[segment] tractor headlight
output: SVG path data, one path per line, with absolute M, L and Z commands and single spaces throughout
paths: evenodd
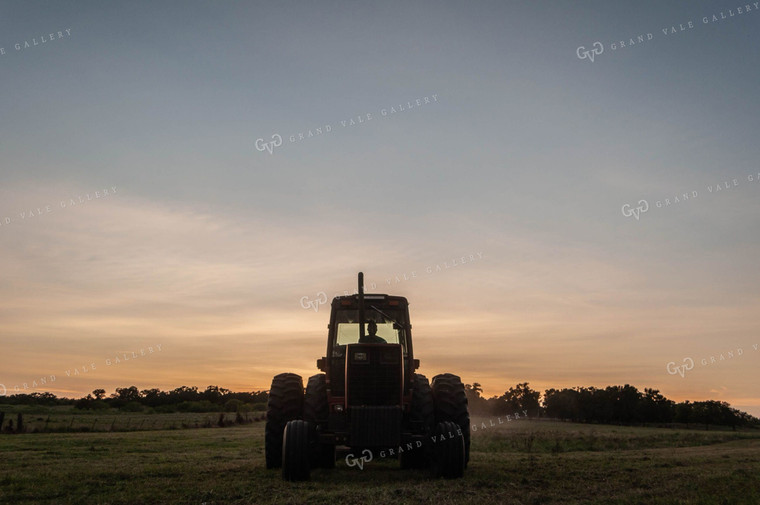
M 353 352 L 353 357 L 354 361 L 367 361 L 367 353 L 365 352 L 355 352 L 354 354 Z

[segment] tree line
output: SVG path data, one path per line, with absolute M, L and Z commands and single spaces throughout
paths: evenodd
M 136 386 L 118 388 L 108 397 L 104 389 L 96 389 L 82 398 L 59 398 L 51 393 L 17 394 L 0 398 L 0 404 L 33 405 L 47 406 L 66 405 L 73 406 L 80 409 L 97 410 L 113 408 L 121 410 L 134 412 L 151 409 L 157 412 L 244 412 L 252 410 L 264 410 L 268 397 L 268 391 L 236 392 L 210 384 L 205 390 L 201 391 L 196 387 L 182 386 L 170 391 L 163 391 L 157 388 L 139 390 Z
M 517 413 L 522 417 L 543 417 L 575 422 L 609 424 L 668 424 L 673 423 L 738 427 L 760 427 L 760 419 L 732 407 L 728 403 L 716 401 L 676 402 L 663 396 L 658 390 L 647 388 L 642 392 L 633 386 L 581 387 L 545 390 L 543 394 L 532 389 L 526 381 L 511 387 L 501 395 L 488 398 L 482 396 L 483 389 L 479 383 L 464 384 L 471 414 L 501 416 Z M 134 412 L 148 410 L 159 412 L 247 412 L 253 410 L 265 410 L 269 391 L 236 392 L 210 384 L 203 392 L 196 387 L 182 386 L 170 391 L 163 391 L 157 388 L 140 390 L 135 386 L 118 388 L 108 397 L 104 389 L 96 389 L 80 399 L 60 398 L 51 393 L 17 394 L 0 398 L 0 404 L 33 405 L 47 406 L 68 405 L 81 409 L 97 410 L 110 408 Z
M 694 402 L 686 401 L 678 403 L 663 396 L 658 390 L 647 388 L 642 392 L 632 385 L 610 386 L 605 388 L 581 387 L 558 389 L 548 389 L 542 394 L 530 388 L 529 383 L 525 382 L 509 388 L 504 394 L 486 399 L 482 395 L 482 387 L 479 383 L 465 384 L 465 392 L 468 398 L 471 413 L 485 415 L 509 415 L 516 412 L 521 416 L 527 411 L 529 417 L 544 417 L 575 422 L 609 424 L 666 424 L 675 423 L 703 425 L 707 428 L 711 425 L 738 427 L 760 427 L 760 419 L 732 407 L 728 403 L 710 400 Z

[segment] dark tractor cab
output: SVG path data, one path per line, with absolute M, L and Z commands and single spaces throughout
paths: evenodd
M 359 295 L 334 298 L 332 306 L 326 357 L 318 360 L 317 367 L 325 373 L 329 427 L 336 442 L 353 447 L 391 447 L 401 445 L 403 418 L 409 414 L 412 399 L 414 371 L 420 364 L 414 361 L 408 311 L 408 303 L 405 298 L 385 295 L 364 295 L 366 321 L 373 321 L 377 328 L 376 335 L 386 343 L 363 343 L 369 334 L 362 335 L 360 324 Z M 360 418 L 374 421 L 370 422 L 350 422 Z M 413 438 L 410 432 L 402 438 Z
M 407 298 L 380 294 L 363 294 L 363 276 L 360 272 L 358 294 L 333 298 L 332 302 L 326 356 L 317 360 L 317 368 L 324 372 L 310 377 L 304 394 L 301 377 L 295 374 L 280 374 L 273 379 L 268 403 L 266 433 L 266 459 L 268 468 L 282 467 L 285 480 L 306 480 L 312 467 L 334 468 L 336 446 L 346 446 L 356 454 L 366 450 L 398 456 L 404 468 L 432 467 L 437 475 L 461 478 L 469 456 L 469 417 L 464 389 L 458 375 L 444 374 L 434 377 L 432 389 L 426 377 L 415 372 L 419 367 L 419 360 L 414 358 Z

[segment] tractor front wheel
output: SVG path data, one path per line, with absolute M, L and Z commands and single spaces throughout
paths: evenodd
M 464 437 L 460 427 L 456 423 L 449 421 L 438 423 L 436 431 L 434 446 L 435 459 L 434 470 L 436 477 L 443 477 L 447 479 L 460 478 L 464 476 L 465 462 L 465 456 Z
M 303 419 L 311 423 L 317 432 L 320 432 L 328 427 L 329 410 L 328 406 L 326 378 L 325 374 L 317 374 L 309 378 L 304 399 L 304 412 Z M 335 468 L 335 444 L 316 443 L 312 457 L 312 462 L 315 467 L 326 468 Z
M 304 481 L 310 479 L 310 460 L 309 455 L 311 450 L 312 440 L 312 426 L 308 422 L 301 420 L 294 420 L 287 423 L 284 433 L 283 439 L 282 460 L 282 475 L 284 480 L 291 481 Z

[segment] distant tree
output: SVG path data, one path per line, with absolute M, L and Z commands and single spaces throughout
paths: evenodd
M 209 385 L 206 389 L 201 395 L 202 399 L 215 403 L 217 403 L 222 398 L 222 394 L 219 387 L 214 385 Z
M 689 424 L 695 422 L 694 411 L 693 413 L 694 408 L 693 404 L 689 400 L 677 404 L 675 408 L 675 421 L 679 423 Z
M 209 385 L 206 389 L 201 395 L 201 398 L 208 401 L 219 404 L 223 403 L 225 399 L 231 392 L 230 390 L 216 386 Z
M 33 392 L 29 396 L 31 403 L 39 405 L 48 405 L 50 406 L 58 404 L 58 398 L 54 394 L 47 392 L 38 393 L 40 392 Z
M 170 403 L 189 401 L 200 401 L 200 394 L 197 387 L 193 386 L 193 387 L 182 386 L 170 392 L 169 395 L 173 401 Z
M 481 385 L 478 382 L 471 384 L 464 384 L 465 394 L 468 400 L 469 409 L 471 413 L 480 414 L 486 413 L 486 399 L 481 396 L 483 390 Z
M 155 407 L 163 404 L 167 401 L 166 399 L 168 394 L 164 392 L 157 388 L 150 389 L 146 389 L 141 391 L 142 402 L 146 405 L 151 407 Z
M 95 400 L 92 395 L 88 394 L 87 396 L 77 400 L 75 403 L 75 408 L 80 409 L 87 409 L 91 408 L 93 403 Z
M 36 392 L 29 394 L 16 394 L 8 396 L 4 396 L 0 397 L 0 404 L 23 405 L 45 405 L 43 406 L 73 405 L 75 401 L 74 399 L 64 398 L 58 398 L 54 394 L 47 392 Z
M 609 422 L 601 419 L 605 419 L 609 420 L 612 416 L 613 405 L 609 403 L 606 390 L 600 390 L 593 387 L 577 387 L 573 389 L 576 392 L 575 399 L 576 408 L 574 412 L 576 420 L 584 422 Z
M 140 392 L 135 385 L 127 388 L 116 388 L 114 393 L 108 398 L 107 402 L 111 407 L 120 408 L 130 402 L 138 402 L 141 398 Z
M 672 422 L 675 417 L 675 402 L 667 399 L 657 390 L 649 388 L 645 388 L 641 406 L 641 414 L 646 422 L 667 423 Z
M 502 395 L 496 399 L 494 413 L 498 415 L 519 412 L 521 413 L 527 409 L 529 416 L 538 416 L 540 405 L 539 401 L 540 397 L 540 393 L 531 389 L 528 382 L 524 382 L 510 388 Z
M 92 394 L 96 400 L 103 400 L 105 397 L 106 393 L 105 389 L 96 389 L 92 391 Z
M 476 382 L 471 385 L 469 384 L 464 384 L 465 392 L 468 393 L 475 394 L 479 396 L 482 394 L 483 390 L 481 384 L 480 384 Z
M 736 409 L 732 409 L 737 421 L 736 421 L 739 426 L 751 426 L 760 427 L 760 419 L 757 418 L 745 412 L 740 411 Z
M 735 425 L 736 421 L 728 403 L 715 401 L 694 402 L 693 413 L 694 420 L 705 425 L 705 429 L 709 431 L 709 425 Z
M 634 387 L 627 384 L 624 386 L 608 386 L 605 390 L 608 396 L 607 401 L 613 405 L 612 421 L 619 423 L 631 423 L 639 421 L 640 417 L 638 409 L 642 394 Z
M 575 390 L 566 388 L 561 390 L 549 389 L 545 391 L 543 404 L 547 416 L 553 418 L 576 421 L 579 420 L 580 414 L 578 402 L 579 392 Z

